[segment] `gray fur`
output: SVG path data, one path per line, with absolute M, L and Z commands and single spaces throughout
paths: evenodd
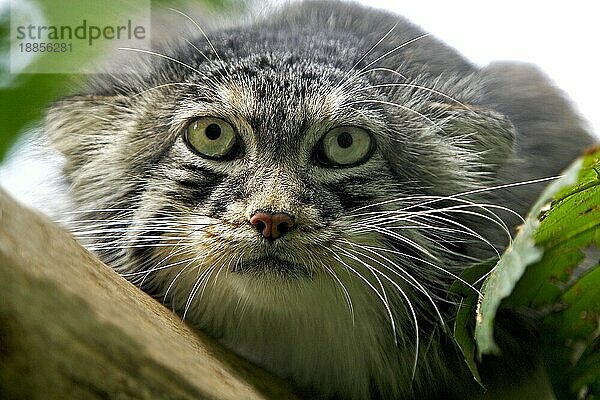
M 504 183 L 556 175 L 592 140 L 560 93 L 533 67 L 502 63 L 479 69 L 444 44 L 398 16 L 352 4 L 332 2 L 309 2 L 290 5 L 263 19 L 208 34 L 216 53 L 202 35 L 158 51 L 161 55 L 142 55 L 147 73 L 99 76 L 79 95 L 57 102 L 48 112 L 44 129 L 67 159 L 65 169 L 79 213 L 73 231 L 110 266 L 181 314 L 188 323 L 210 334 L 227 347 L 318 397 L 361 398 L 423 398 L 463 391 L 468 380 L 437 313 L 447 322 L 454 309 L 447 291 L 454 275 L 475 259 L 495 254 L 485 240 L 501 249 L 508 241 L 490 211 L 466 202 L 492 202 L 524 214 L 540 189 L 532 186 L 472 195 L 455 195 Z M 377 145 L 368 162 L 342 169 L 317 164 L 314 154 L 321 137 L 333 127 L 350 125 L 368 130 Z M 210 161 L 192 152 L 183 139 L 186 123 L 203 114 L 231 122 L 239 134 L 240 148 L 234 160 Z M 278 241 L 266 241 L 247 221 L 255 210 L 285 212 L 294 216 L 296 227 Z M 413 372 L 417 333 L 419 340 L 417 367 Z M 498 214 L 512 225 L 511 214 Z

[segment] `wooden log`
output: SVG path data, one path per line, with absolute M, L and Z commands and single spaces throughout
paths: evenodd
M 0 399 L 292 399 L 296 398 L 290 387 L 222 348 L 207 337 L 187 327 L 177 316 L 117 274 L 89 253 L 65 231 L 42 216 L 20 205 L 0 190 Z

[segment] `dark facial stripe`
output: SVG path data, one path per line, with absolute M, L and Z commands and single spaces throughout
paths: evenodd
M 168 195 L 179 199 L 183 201 L 187 204 L 194 205 L 207 199 L 221 184 L 226 176 L 205 168 L 190 164 L 184 164 L 180 167 L 193 174 L 187 178 L 177 179 L 173 181 L 179 186 L 169 191 Z
M 374 200 L 375 194 L 370 190 L 366 186 L 371 179 L 364 177 L 357 177 L 350 180 L 346 180 L 341 182 L 337 182 L 333 184 L 329 184 L 325 186 L 326 190 L 335 196 L 342 208 L 346 210 L 351 210 L 358 207 L 363 206 Z

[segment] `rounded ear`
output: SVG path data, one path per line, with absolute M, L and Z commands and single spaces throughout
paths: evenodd
M 49 109 L 44 120 L 44 129 L 52 145 L 67 158 L 66 172 L 79 168 L 83 164 L 112 141 L 114 141 L 114 134 L 122 129 L 125 98 L 121 96 L 104 96 L 89 95 L 71 97 L 55 102 Z
M 517 156 L 521 161 L 521 174 L 526 173 L 529 178 L 557 175 L 572 162 L 586 146 L 594 145 L 599 140 L 593 136 L 567 96 L 536 66 L 519 62 L 495 62 L 483 68 L 480 74 L 482 78 L 482 102 L 508 116 L 516 128 L 518 136 Z
M 431 115 L 438 134 L 445 136 L 457 146 L 477 153 L 481 159 L 483 164 L 489 167 L 505 163 L 512 155 L 516 134 L 515 128 L 507 116 L 489 108 L 476 105 L 467 105 L 436 103 L 428 103 L 427 115 Z

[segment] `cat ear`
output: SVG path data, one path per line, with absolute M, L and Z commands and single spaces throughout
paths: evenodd
M 77 168 L 111 143 L 115 141 L 115 136 L 120 130 L 124 129 L 122 116 L 126 101 L 126 96 L 116 96 L 78 95 L 55 102 L 47 112 L 44 122 L 44 129 L 53 147 L 67 157 L 67 168 Z
M 426 115 L 432 115 L 432 120 L 436 123 L 433 127 L 438 135 L 443 135 L 448 139 L 454 142 L 456 146 L 476 152 L 486 165 L 496 165 L 504 163 L 512 155 L 516 133 L 515 128 L 509 119 L 504 115 L 484 106 L 436 103 L 430 103 Z

